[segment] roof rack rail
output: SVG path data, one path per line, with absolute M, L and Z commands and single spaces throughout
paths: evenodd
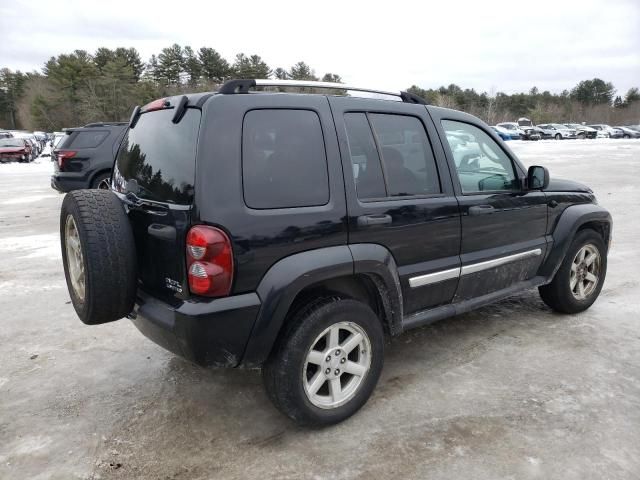
M 399 97 L 404 103 L 427 104 L 423 98 L 409 92 L 403 91 L 389 91 L 352 86 L 340 83 L 300 80 L 280 80 L 258 79 L 234 79 L 226 82 L 219 88 L 218 93 L 223 94 L 244 94 L 248 93 L 250 89 L 257 87 L 303 87 L 325 89 L 354 91 L 385 95 Z

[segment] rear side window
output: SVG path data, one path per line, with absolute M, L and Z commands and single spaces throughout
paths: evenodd
M 98 147 L 109 135 L 109 131 L 95 131 L 91 130 L 89 131 L 82 131 L 78 132 L 65 144 L 65 148 L 70 148 L 72 147 L 77 149 L 92 148 Z
M 156 201 L 186 205 L 191 204 L 193 199 L 197 140 L 201 116 L 200 110 L 188 108 L 182 120 L 177 124 L 172 123 L 173 109 L 162 110 L 143 113 L 134 129 L 130 129 L 123 140 L 117 155 L 113 179 L 115 189 L 121 193 L 132 192 L 141 198 Z
M 325 205 L 329 199 L 329 192 L 327 162 L 324 141 L 319 117 L 315 112 L 308 110 L 265 109 L 248 111 L 243 122 L 242 145 L 242 172 L 245 203 L 249 208 L 264 209 L 313 206 Z
M 385 197 L 395 197 L 439 194 L 441 190 L 434 156 L 424 127 L 418 118 L 406 115 L 363 113 L 347 113 L 344 118 L 358 197 L 363 200 Z
M 347 113 L 344 117 L 350 154 L 358 198 L 362 199 L 381 198 L 386 196 L 385 186 L 379 157 L 368 121 L 364 113 Z

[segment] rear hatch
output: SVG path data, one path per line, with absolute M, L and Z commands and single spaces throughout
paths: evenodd
M 141 286 L 146 291 L 167 301 L 182 299 L 188 296 L 185 256 L 185 238 L 190 225 L 193 200 L 197 140 L 201 116 L 200 109 L 188 108 L 178 123 L 173 123 L 174 108 L 164 108 L 142 113 L 134 127 L 128 130 L 117 154 L 113 176 L 113 189 L 128 206 L 128 213 L 135 237 Z

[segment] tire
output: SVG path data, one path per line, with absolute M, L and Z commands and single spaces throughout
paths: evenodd
M 111 177 L 111 172 L 107 172 L 96 175 L 93 180 L 91 186 L 92 189 L 98 189 L 109 190 L 110 188 L 109 181 Z
M 367 401 L 376 385 L 383 367 L 384 334 L 380 320 L 367 304 L 355 300 L 337 297 L 323 297 L 310 301 L 291 316 L 262 371 L 265 388 L 276 408 L 300 425 L 316 427 L 330 425 L 343 421 L 358 411 Z M 340 365 L 354 365 L 352 364 L 369 365 L 362 376 L 340 371 Z M 348 352 L 339 349 L 352 339 L 356 331 L 361 332 L 362 342 Z M 340 331 L 339 341 L 331 347 L 328 343 L 332 333 L 321 334 L 337 326 L 348 327 Z M 314 346 L 324 353 L 317 352 L 322 366 L 307 362 L 308 355 Z M 342 387 L 334 406 L 329 404 L 333 401 L 331 385 L 336 379 Z M 316 394 L 306 393 L 317 374 L 319 380 Z M 332 360 L 325 364 L 327 357 Z M 370 347 L 367 353 L 366 345 Z
M 561 140 L 562 138 L 563 137 L 559 134 L 556 134 L 554 138 L 556 139 L 554 140 Z
M 112 192 L 104 190 L 77 190 L 67 194 L 63 200 L 60 219 L 60 230 L 63 264 L 67 285 L 74 309 L 83 323 L 91 325 L 100 324 L 120 319 L 127 315 L 133 308 L 137 287 L 137 276 L 135 246 L 132 230 L 120 200 Z
M 577 137 L 582 140 L 584 140 L 586 137 L 586 133 L 579 133 Z
M 629 139 L 631 138 L 630 135 L 626 134 L 622 137 L 625 139 Z
M 570 246 L 561 265 L 552 282 L 539 288 L 539 292 L 542 299 L 547 305 L 556 311 L 569 314 L 578 313 L 588 309 L 595 301 L 599 295 L 605 281 L 607 266 L 606 248 L 600 234 L 590 228 L 578 232 Z M 599 257 L 592 262 L 597 265 L 597 282 L 591 290 L 585 288 L 584 293 L 589 293 L 583 298 L 578 298 L 571 285 L 572 279 L 572 266 L 577 255 L 584 247 L 588 252 L 589 247 L 595 249 Z M 578 266 L 577 276 L 581 274 L 581 267 Z

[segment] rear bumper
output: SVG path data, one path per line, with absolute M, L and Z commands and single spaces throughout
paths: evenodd
M 200 302 L 186 301 L 174 307 L 158 299 L 139 290 L 135 308 L 130 316 L 134 324 L 145 336 L 164 348 L 201 366 L 237 367 L 240 363 L 260 307 L 260 300 L 257 294 L 252 293 Z
M 86 175 L 82 174 L 80 175 L 72 173 L 62 172 L 56 172 L 51 177 L 51 187 L 56 190 L 62 193 L 66 193 L 74 190 L 90 188 L 90 182 Z

